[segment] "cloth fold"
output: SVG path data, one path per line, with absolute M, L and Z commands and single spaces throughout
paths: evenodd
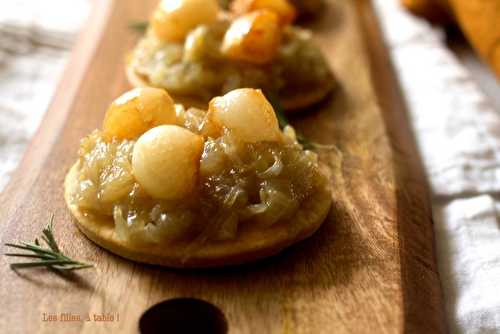
M 440 264 L 442 284 L 446 289 L 446 299 L 449 311 L 454 319 L 449 325 L 452 333 L 500 333 L 500 294 L 497 290 L 500 278 L 500 226 L 497 218 L 500 207 L 500 203 L 491 196 L 485 195 L 464 199 L 454 200 L 448 203 L 434 205 L 435 233 L 438 241 L 437 248 L 440 259 Z M 445 274 L 452 271 L 453 275 Z
M 0 190 L 4 188 L 8 181 L 9 177 L 18 164 L 27 145 L 38 126 L 49 104 L 62 71 L 69 55 L 69 50 L 90 10 L 90 0 L 46 0 L 42 1 L 32 0 L 10 0 L 1 2 L 0 19 L 0 120 L 2 124 L 0 128 Z
M 89 0 L 46 0 L 42 1 L 26 0 L 9 0 L 2 3 L 2 9 L 0 12 L 0 32 L 4 35 L 13 35 L 20 39 L 25 39 L 33 43 L 58 48 L 70 48 L 90 10 L 91 4 Z

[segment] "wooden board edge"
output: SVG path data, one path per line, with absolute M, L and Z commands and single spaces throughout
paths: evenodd
M 400 245 L 401 278 L 403 293 L 403 308 L 404 316 L 402 333 L 448 333 L 443 295 L 438 271 L 430 196 L 430 188 L 411 125 L 406 104 L 394 68 L 372 0 L 355 0 L 356 6 L 369 61 L 372 81 L 391 144 L 394 156 L 399 162 L 392 165 L 402 167 L 393 172 L 398 180 L 395 184 L 406 184 L 407 191 L 398 190 L 398 238 Z

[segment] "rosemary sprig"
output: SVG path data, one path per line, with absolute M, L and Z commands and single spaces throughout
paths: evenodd
M 129 23 L 128 28 L 138 33 L 145 33 L 149 25 L 150 24 L 146 21 L 136 21 Z
M 48 247 L 43 246 L 36 237 L 33 243 L 21 242 L 17 244 L 7 243 L 5 245 L 12 248 L 24 250 L 26 252 L 12 253 L 5 253 L 4 256 L 14 257 L 18 257 L 34 259 L 39 259 L 37 261 L 11 263 L 10 267 L 14 269 L 40 267 L 44 267 L 61 271 L 70 271 L 94 267 L 94 265 L 74 260 L 63 254 L 54 238 L 53 231 L 53 227 L 54 215 L 52 215 L 48 226 L 42 230 L 42 234 L 41 238 Z
M 270 95 L 268 98 L 273 107 L 279 123 L 280 128 L 282 129 L 291 124 L 285 114 L 284 109 L 281 104 L 278 98 L 275 96 Z M 304 149 L 311 150 L 331 150 L 336 149 L 335 145 L 327 145 L 314 142 L 310 140 L 301 134 L 296 132 L 296 137 L 298 142 L 302 145 Z

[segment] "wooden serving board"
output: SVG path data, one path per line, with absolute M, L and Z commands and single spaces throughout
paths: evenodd
M 63 200 L 63 181 L 66 171 L 76 159 L 79 139 L 101 124 L 104 112 L 111 101 L 129 88 L 124 73 L 124 56 L 133 46 L 138 36 L 126 28 L 130 22 L 147 18 L 157 1 L 101 0 L 96 2 L 85 31 L 80 38 L 54 100 L 11 183 L 3 193 L 0 203 L 0 239 L 2 243 L 32 239 L 40 233 L 53 212 L 56 218 L 55 229 L 56 238 L 67 253 L 97 264 L 97 269 L 81 271 L 71 279 L 64 279 L 44 269 L 15 272 L 8 267 L 9 257 L 0 257 L 0 302 L 0 331 L 8 333 L 138 333 L 138 319 L 147 308 L 166 299 L 178 297 L 194 297 L 210 302 L 224 313 L 230 333 L 446 333 L 440 285 L 435 259 L 432 221 L 425 179 L 397 85 L 371 4 L 366 0 L 331 0 L 324 16 L 312 28 L 341 84 L 333 98 L 318 111 L 294 119 L 295 125 L 307 136 L 319 142 L 336 144 L 338 151 L 323 152 L 321 158 L 332 170 L 334 207 L 324 225 L 313 237 L 270 259 L 249 265 L 223 269 L 196 271 L 179 271 L 133 263 L 104 251 L 84 237 L 75 226 Z M 114 321 L 100 322 L 84 320 L 99 314 L 114 314 Z M 83 321 L 61 321 L 61 313 L 80 315 Z M 46 321 L 50 315 L 56 315 L 58 321 Z

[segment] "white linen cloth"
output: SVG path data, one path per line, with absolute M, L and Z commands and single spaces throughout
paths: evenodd
M 405 13 L 395 0 L 375 0 L 391 53 L 405 93 L 413 126 L 432 187 L 433 202 L 438 258 L 450 329 L 454 333 L 500 333 L 500 294 L 496 289 L 500 283 L 500 225 L 497 218 L 500 207 L 500 113 L 492 108 L 465 69 L 445 46 L 442 32 L 430 26 L 424 21 Z M 90 0 L 10 0 L 0 3 L 0 129 L 0 190 L 3 189 L 47 107 L 68 56 L 68 50 L 89 11 Z
M 413 127 L 432 190 L 433 208 L 439 269 L 442 283 L 450 331 L 454 333 L 500 333 L 500 225 L 498 221 L 500 178 L 500 110 L 495 110 L 464 67 L 446 47 L 442 31 L 404 11 L 397 0 L 374 0 L 406 99 Z
M 90 9 L 90 0 L 9 0 L 0 2 L 0 121 L 1 125 L 0 130 L 0 190 L 4 188 L 12 172 L 16 167 L 30 139 L 36 130 L 42 117 L 49 104 L 69 54 L 69 50 Z

